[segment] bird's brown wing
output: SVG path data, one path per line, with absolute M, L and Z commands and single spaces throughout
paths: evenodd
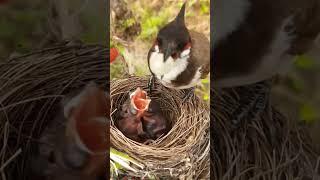
M 200 69 L 201 74 L 201 78 L 205 78 L 208 74 L 210 71 L 210 43 L 207 37 L 203 34 L 190 30 L 189 32 L 191 37 L 192 45 L 192 58 L 196 58 L 197 59 L 196 61 L 198 66 L 201 66 L 201 71 Z

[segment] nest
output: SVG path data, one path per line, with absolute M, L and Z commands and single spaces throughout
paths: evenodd
M 147 177 L 151 175 L 158 178 L 178 178 L 185 179 L 186 177 L 194 179 L 209 178 L 209 161 L 210 141 L 209 130 L 210 126 L 209 109 L 208 105 L 199 98 L 194 95 L 188 103 L 182 103 L 183 91 L 168 89 L 156 82 L 156 87 L 150 97 L 158 100 L 166 118 L 170 121 L 172 128 L 169 133 L 162 137 L 147 145 L 136 142 L 126 137 L 118 130 L 114 124 L 118 119 L 121 106 L 128 98 L 128 93 L 134 91 L 138 86 L 146 90 L 149 77 L 139 77 L 131 76 L 127 78 L 111 81 L 110 87 L 112 115 L 111 120 L 110 140 L 113 147 L 126 153 L 140 163 L 144 165 L 144 169 L 134 173 L 130 172 L 125 172 L 130 175 L 137 177 Z
M 34 151 L 34 147 L 38 144 L 37 139 L 49 122 L 54 119 L 59 108 L 58 104 L 65 94 L 78 90 L 84 87 L 89 81 L 93 81 L 99 84 L 103 84 L 108 90 L 108 63 L 106 59 L 108 51 L 104 46 L 94 45 L 87 45 L 64 42 L 55 46 L 8 60 L 0 62 L 0 146 L 2 147 L 0 155 L 0 161 L 2 173 L 2 179 L 34 179 L 27 176 L 29 172 L 29 160 L 30 156 Z
M 272 107 L 269 97 L 270 93 L 270 83 L 263 82 L 243 87 L 233 88 L 235 89 L 212 90 L 211 117 L 211 122 L 213 125 L 211 131 L 211 147 L 211 156 L 212 160 L 211 165 L 211 176 L 215 179 L 237 179 L 241 180 L 254 179 L 262 179 L 266 180 L 273 179 L 318 179 L 320 176 L 320 152 L 315 149 L 306 129 L 295 122 L 291 121 Z M 243 113 L 249 115 L 241 117 L 241 122 L 236 128 L 232 122 L 232 119 L 238 119 Z M 260 110 L 256 104 L 250 105 L 250 101 L 260 103 Z

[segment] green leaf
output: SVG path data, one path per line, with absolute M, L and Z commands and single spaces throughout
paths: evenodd
M 205 101 L 209 100 L 210 96 L 207 94 L 206 93 L 203 97 L 203 98 Z
M 127 28 L 135 24 L 135 20 L 132 18 L 128 19 L 123 22 L 123 25 Z
M 122 152 L 115 150 L 117 149 L 111 148 L 110 149 L 110 153 L 112 153 L 118 155 L 127 159 L 130 159 L 129 155 L 126 154 Z
M 110 149 L 110 153 L 115 154 L 122 157 L 122 158 L 127 159 L 132 159 L 129 157 L 130 156 L 126 154 L 116 150 L 117 149 L 111 148 Z M 123 169 L 123 168 L 119 163 L 115 162 L 114 162 L 117 169 Z
M 143 40 L 147 40 L 154 39 L 154 38 L 160 27 L 162 27 L 168 21 L 169 17 L 169 9 L 166 9 L 161 12 L 162 13 L 157 14 L 157 12 L 151 11 L 146 10 L 142 16 L 141 24 L 142 30 L 140 35 L 139 38 Z
M 209 14 L 210 11 L 210 7 L 206 4 L 202 3 L 201 6 L 201 13 L 204 14 Z
M 209 82 L 209 78 L 205 78 L 207 79 L 203 79 L 200 81 L 204 84 L 208 84 Z

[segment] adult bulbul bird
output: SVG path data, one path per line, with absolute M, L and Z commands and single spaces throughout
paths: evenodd
M 252 85 L 259 87 L 257 91 L 245 102 L 241 103 L 247 105 L 251 109 L 258 107 L 262 111 L 268 101 L 265 95 L 268 97 L 270 87 L 270 83 L 264 83 L 263 81 L 270 79 L 276 75 L 285 73 L 290 68 L 295 56 L 305 53 L 312 47 L 320 31 L 320 0 L 280 0 L 276 1 L 264 0 L 215 0 L 213 3 L 213 23 L 210 25 L 213 32 L 212 40 L 213 44 L 213 86 L 220 88 Z M 245 117 L 244 115 L 238 114 L 236 110 L 237 117 Z M 241 112 L 250 112 L 251 110 Z
M 213 3 L 213 23 L 211 24 L 213 32 L 212 40 L 213 44 L 213 65 L 214 69 L 213 77 L 214 79 L 213 86 L 220 87 L 230 87 L 241 86 L 251 84 L 271 78 L 276 75 L 285 73 L 289 68 L 293 61 L 295 55 L 299 55 L 304 53 L 312 47 L 315 40 L 320 31 L 320 0 L 280 0 L 276 1 L 264 0 L 215 0 Z
M 187 89 L 189 90 L 185 96 L 184 100 L 188 99 L 193 93 L 194 88 L 201 80 L 207 76 L 210 71 L 210 45 L 209 41 L 205 36 L 205 35 L 194 31 L 188 30 L 185 24 L 185 7 L 186 3 L 184 3 L 180 11 L 175 19 L 160 29 L 158 33 L 155 41 L 148 53 L 148 63 L 149 69 L 152 75 L 149 84 L 149 90 L 152 91 L 153 82 L 155 76 L 165 87 L 176 89 Z

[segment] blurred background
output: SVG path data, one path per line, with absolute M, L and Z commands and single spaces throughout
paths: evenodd
M 57 79 L 51 78 L 52 82 L 39 85 L 44 86 L 57 80 L 57 89 L 53 91 L 44 87 L 40 89 L 40 94 L 33 93 L 34 97 L 20 91 L 14 95 L 17 99 L 13 100 L 8 92 L 14 92 L 14 85 L 18 80 L 19 77 L 12 77 L 15 72 L 20 72 L 19 68 L 21 64 L 9 63 L 3 63 L 9 58 L 18 56 L 48 47 L 63 41 L 64 40 L 70 40 L 76 44 L 78 39 L 87 44 L 94 44 L 109 45 L 108 34 L 107 28 L 109 19 L 106 4 L 107 0 L 0 0 L 0 79 L 0 98 L 0 130 L 1 134 L 0 141 L 0 180 L 11 179 L 26 179 L 34 162 L 29 160 L 34 158 L 39 152 L 34 142 L 40 142 L 36 138 L 43 129 L 38 127 L 45 127 L 51 119 L 49 114 L 54 114 L 61 111 L 56 111 L 58 107 L 53 104 L 61 98 L 48 98 L 47 101 L 39 101 L 37 97 L 42 93 L 51 95 L 61 93 L 69 93 L 58 90 L 60 85 L 65 86 L 64 91 L 67 87 L 59 82 L 59 78 L 54 75 L 49 77 L 57 77 Z M 27 65 L 34 58 L 34 63 L 43 62 L 42 57 L 48 54 L 48 59 L 54 59 L 54 53 L 61 53 L 65 54 L 64 58 L 73 59 L 67 57 L 72 53 L 60 49 L 49 53 L 45 52 L 40 55 L 31 55 L 27 58 L 20 58 L 20 62 L 24 59 L 27 61 L 22 65 Z M 43 72 L 51 68 L 47 66 L 37 66 L 45 69 L 41 71 L 32 73 L 24 73 L 29 76 L 22 78 L 29 82 L 20 81 L 25 85 L 23 90 L 30 89 L 36 86 L 32 81 L 41 79 Z M 23 112 L 19 110 L 19 106 L 17 108 L 7 109 L 3 106 L 17 105 L 21 99 Z M 45 109 L 46 115 L 41 115 L 42 109 L 37 107 L 42 104 L 44 108 L 47 103 L 53 105 Z M 46 169 L 46 163 L 40 163 L 39 171 Z M 88 58 L 88 60 L 101 56 L 100 52 Z M 74 84 L 83 80 L 77 75 L 78 81 L 73 81 Z M 79 61 L 85 60 L 80 54 Z M 68 82 L 68 87 L 71 91 L 72 87 Z M 24 96 L 28 96 L 28 100 L 24 101 Z M 73 66 L 66 64 L 66 69 Z M 14 71 L 9 75 L 8 70 Z M 25 116 L 20 119 L 17 115 Z M 81 63 L 77 67 L 81 70 Z M 87 81 L 95 77 L 88 77 Z M 23 96 L 17 98 L 19 93 Z M 99 71 L 97 76 L 104 71 Z M 39 105 L 33 106 L 33 102 Z M 63 118 L 57 115 L 59 120 Z M 23 104 L 26 102 L 30 102 L 30 104 Z M 28 123 L 28 119 L 33 120 Z M 34 166 L 39 166 L 36 162 Z M 33 109 L 39 109 L 35 112 Z M 71 48 L 75 50 L 79 48 Z M 37 122 L 36 126 L 33 122 Z M 33 130 L 37 127 L 36 131 Z
M 320 41 L 319 37 L 316 43 L 316 47 L 308 53 L 303 55 L 296 58 L 292 67 L 287 76 L 278 78 L 278 81 L 272 92 L 272 100 L 275 107 L 292 120 L 297 122 L 307 127 L 310 131 L 312 137 L 316 146 L 320 149 Z
M 86 43 L 92 43 L 107 44 L 106 40 L 107 34 L 107 24 L 108 18 L 104 0 L 0 0 L 0 60 L 9 57 L 29 52 L 35 49 L 39 49 L 60 41 L 64 39 L 79 39 Z
M 111 10 L 110 23 L 110 47 L 116 47 L 121 53 L 128 67 L 124 67 L 124 61 L 115 61 L 115 63 L 111 64 L 111 79 L 121 77 L 127 73 L 142 76 L 150 74 L 147 64 L 147 55 L 157 35 L 158 30 L 175 18 L 185 0 L 111 0 L 110 3 Z M 186 8 L 186 24 L 188 28 L 204 34 L 210 39 L 210 0 L 188 0 Z M 203 80 L 201 84 L 196 91 L 205 101 L 209 102 L 210 79 L 208 75 L 208 78 Z

